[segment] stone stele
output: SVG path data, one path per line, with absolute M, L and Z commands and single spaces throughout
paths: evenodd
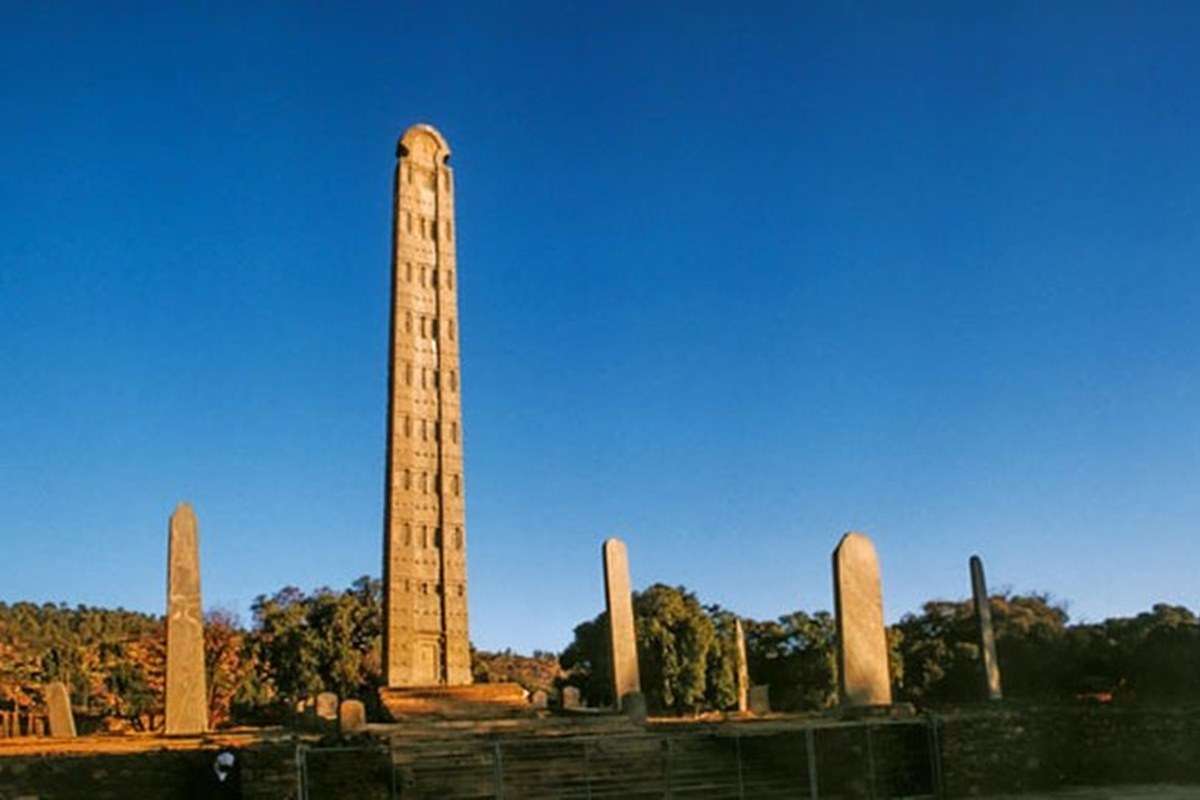
M 737 694 L 737 710 L 742 713 L 749 711 L 749 697 L 750 683 L 744 630 L 740 619 L 735 619 L 735 628 L 736 672 Z
M 838 644 L 839 697 L 843 707 L 890 706 L 892 702 L 887 646 L 883 614 L 879 566 L 875 547 L 868 537 L 860 533 L 850 532 L 842 538 L 832 555 Z
M 165 729 L 166 735 L 193 735 L 207 732 L 207 699 L 200 576 L 198 553 L 198 527 L 195 513 L 188 503 L 180 503 L 170 518 L 169 532 L 167 611 L 167 647 Z
M 749 693 L 749 711 L 754 714 L 760 715 L 770 713 L 769 688 L 769 684 L 751 686 Z
M 620 710 L 625 708 L 627 695 L 641 692 L 632 603 L 632 595 L 628 557 L 625 543 L 618 538 L 610 538 L 603 543 L 602 551 L 609 630 L 609 644 L 612 672 L 614 702 Z
M 472 684 L 468 623 L 465 514 L 465 489 L 460 374 L 454 179 L 448 144 L 439 132 L 427 124 L 409 127 L 397 142 L 393 189 L 389 390 L 387 425 L 384 552 L 383 665 L 386 688 L 456 687 Z M 479 693 L 446 693 L 447 703 Z
M 319 721 L 332 722 L 338 720 L 339 712 L 339 699 L 337 694 L 330 692 L 321 692 L 316 696 L 315 709 L 315 715 Z
M 982 561 L 979 556 L 973 555 L 969 560 L 973 600 L 977 623 L 977 631 L 984 674 L 986 695 L 989 700 L 1001 700 L 1003 696 L 1002 691 L 1001 678 L 996 651 L 994 631 L 992 623 L 989 599 Z
M 578 687 L 570 686 L 565 686 L 561 691 L 561 704 L 563 709 L 571 709 L 581 707 L 581 702 L 580 691 Z
M 45 687 L 45 697 L 48 710 L 50 733 L 51 737 L 64 738 L 74 738 L 76 734 L 76 729 L 67 688 L 62 682 L 52 682 Z
M 354 699 L 347 699 L 341 703 L 339 710 L 339 727 L 342 733 L 347 734 L 360 732 L 366 729 L 366 715 L 364 702 Z

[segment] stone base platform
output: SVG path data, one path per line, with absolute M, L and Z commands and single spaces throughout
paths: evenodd
M 380 702 L 396 722 L 419 717 L 447 719 L 494 719 L 533 715 L 535 710 L 530 703 L 523 687 L 515 683 L 483 683 L 471 685 L 393 688 L 381 688 L 379 692 Z

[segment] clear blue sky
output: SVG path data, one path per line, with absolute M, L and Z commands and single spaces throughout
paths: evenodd
M 1159 601 L 1200 605 L 1200 12 L 1190 3 L 552 4 L 259 4 L 4 4 L 0 75 L 0 598 L 163 609 L 166 518 L 177 501 L 191 499 L 200 514 L 205 604 L 245 611 L 254 597 L 286 585 L 339 587 L 380 568 L 391 171 L 395 138 L 410 123 L 432 122 L 450 139 L 457 179 L 472 638 L 481 647 L 558 648 L 601 606 L 600 540 L 626 537 L 636 586 L 664 580 L 755 618 L 831 607 L 829 554 L 842 531 L 864 529 L 879 545 L 888 618 L 968 591 L 967 556 L 982 554 L 993 586 L 1053 591 L 1079 619 L 1133 613 Z

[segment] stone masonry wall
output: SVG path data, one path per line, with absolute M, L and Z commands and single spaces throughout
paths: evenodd
M 203 770 L 210 768 L 217 749 L 200 750 L 157 750 L 126 754 L 70 755 L 66 754 L 8 755 L 0 758 L 0 800 L 36 799 L 41 800 L 131 800 L 185 800 L 193 795 Z M 295 748 L 291 744 L 240 749 L 245 800 L 281 800 L 296 796 Z
M 1161 783 L 1200 784 L 1200 709 L 1093 706 L 1022 707 L 1007 705 L 945 712 L 936 716 L 945 798 L 957 798 L 1053 790 L 1061 787 Z M 757 783 L 807 787 L 803 754 L 804 729 L 816 723 L 816 747 L 823 797 L 903 796 L 928 792 L 923 764 L 928 764 L 927 729 L 919 724 L 873 726 L 871 742 L 865 729 L 798 720 L 779 724 L 770 736 L 753 736 L 751 726 L 737 746 L 729 736 L 737 726 L 723 728 L 724 737 L 707 730 L 677 730 L 668 748 L 660 732 L 591 735 L 590 757 L 582 757 L 579 742 L 512 739 L 505 742 L 506 788 L 521 797 L 524 782 L 574 777 L 586 762 L 593 779 L 648 788 L 661 784 L 662 760 L 669 755 L 677 771 L 718 783 L 739 774 L 732 752 L 740 749 L 749 797 Z M 0 799 L 73 800 L 77 798 L 159 800 L 188 799 L 200 773 L 211 765 L 215 748 L 110 754 L 0 755 Z M 391 773 L 386 752 L 311 752 L 307 762 L 313 797 L 388 798 Z M 462 741 L 430 741 L 427 748 L 408 741 L 396 745 L 413 763 L 399 771 L 404 796 L 438 798 L 446 793 L 421 791 L 433 778 L 491 782 L 490 761 L 468 770 L 460 752 L 480 750 L 470 736 Z M 240 749 L 246 800 L 295 800 L 297 785 L 295 742 L 257 743 Z M 877 776 L 872 787 L 865 778 L 873 761 Z
M 950 798 L 1054 789 L 1071 786 L 1106 786 L 1137 783 L 1171 783 L 1200 784 L 1200 708 L 1117 707 L 1098 705 L 1003 707 L 996 709 L 963 710 L 938 716 L 946 797 Z

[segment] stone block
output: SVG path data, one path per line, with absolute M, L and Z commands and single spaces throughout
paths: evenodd
M 330 692 L 322 692 L 317 695 L 315 703 L 315 712 L 318 722 L 334 722 L 338 720 L 339 708 L 339 699 L 337 694 Z
M 579 688 L 574 686 L 564 686 L 561 691 L 561 704 L 563 709 L 573 709 L 582 707 L 581 700 L 581 694 Z
M 390 716 L 397 721 L 416 718 L 466 719 L 499 719 L 524 716 L 530 713 L 527 693 L 519 683 L 480 683 L 471 685 L 416 688 L 380 688 L 379 696 L 382 704 Z
M 766 714 L 770 712 L 769 690 L 769 685 L 756 685 L 751 687 L 748 694 L 748 709 L 751 713 L 761 715 Z
M 620 706 L 622 713 L 634 721 L 640 722 L 646 720 L 648 715 L 646 699 L 642 692 L 638 691 L 628 693 L 621 698 Z
M 531 706 L 536 709 L 544 709 L 548 707 L 548 693 L 540 689 L 535 691 L 531 694 L 530 701 Z
M 887 645 L 883 611 L 879 566 L 875 547 L 868 537 L 860 533 L 851 532 L 844 536 L 833 553 L 834 587 L 838 641 L 839 697 L 843 706 L 889 706 L 892 701 Z
M 339 728 L 343 734 L 352 734 L 359 733 L 365 730 L 367 722 L 365 706 L 361 700 L 349 699 L 342 702 L 339 709 Z

